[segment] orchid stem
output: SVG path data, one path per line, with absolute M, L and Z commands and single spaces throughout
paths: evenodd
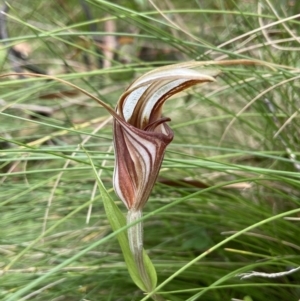
M 146 269 L 144 260 L 143 251 L 143 223 L 139 222 L 128 229 L 128 237 L 130 249 L 132 254 L 140 276 L 143 283 L 147 292 L 151 292 L 154 288 L 152 285 L 151 280 Z M 142 212 L 143 211 L 139 210 L 132 209 L 128 211 L 127 218 L 127 224 L 132 223 L 138 220 L 142 217 Z M 156 294 L 154 294 L 151 296 L 153 300 L 161 301 L 165 300 L 162 297 Z
M 150 279 L 146 269 L 143 257 L 143 225 L 141 221 L 128 229 L 128 236 L 130 249 L 133 255 L 138 271 L 143 282 L 148 292 L 152 290 L 152 287 Z M 142 212 L 143 211 L 139 210 L 132 209 L 128 211 L 127 218 L 127 224 L 134 222 L 138 220 L 142 217 Z

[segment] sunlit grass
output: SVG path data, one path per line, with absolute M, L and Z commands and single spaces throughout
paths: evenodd
M 299 160 L 299 45 L 297 38 L 299 2 L 264 1 L 262 7 L 253 2 L 240 1 L 234 2 L 217 1 L 213 5 L 203 1 L 185 2 L 177 1 L 155 2 L 164 15 L 146 1 L 119 2 L 88 0 L 93 16 L 89 21 L 78 1 L 24 1 L 20 10 L 12 1 L 7 22 L 9 37 L 2 41 L 0 54 L 1 74 L 12 72 L 13 64 L 6 52 L 8 48 L 24 41 L 31 47 L 26 64 L 34 64 L 53 76 L 69 81 L 97 96 L 114 107 L 118 98 L 133 79 L 156 66 L 193 59 L 210 60 L 247 58 L 272 63 L 274 68 L 259 66 L 220 66 L 222 73 L 215 83 L 168 101 L 163 114 L 171 118 L 170 127 L 174 130 L 175 138 L 168 148 L 158 181 L 144 211 L 144 246 L 156 268 L 158 276 L 158 292 L 167 300 L 296 300 L 300 299 L 299 272 L 279 278 L 253 278 L 242 280 L 236 275 L 254 270 L 266 273 L 285 272 L 300 265 L 299 216 L 300 191 Z M 112 191 L 113 154 L 111 122 L 106 111 L 86 96 L 61 83 L 40 78 L 20 78 L 13 76 L 0 79 L 0 140 L 0 300 L 150 300 L 133 283 L 128 274 L 119 246 L 106 217 L 90 160 L 101 173 L 101 179 L 120 209 L 125 212 L 124 206 Z M 114 23 L 117 32 L 109 34 L 120 38 L 108 68 L 99 68 L 99 60 L 104 58 L 92 38 L 104 39 L 108 20 Z M 97 24 L 97 35 L 89 24 Z M 47 110 L 48 114 L 41 114 L 40 107 Z M 266 100 L 273 105 L 273 112 Z

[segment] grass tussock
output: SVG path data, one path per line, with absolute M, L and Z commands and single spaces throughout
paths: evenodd
M 103 108 L 75 88 L 54 80 L 19 74 L 29 72 L 47 74 L 72 83 L 114 106 L 124 90 L 136 77 L 158 66 L 190 60 L 215 61 L 234 59 L 257 61 L 256 65 L 216 65 L 207 67 L 223 71 L 216 82 L 167 101 L 163 113 L 172 119 L 170 125 L 176 136 L 168 148 L 157 183 L 145 208 L 144 232 L 145 248 L 156 268 L 158 279 L 157 292 L 167 300 L 233 300 L 261 301 L 300 300 L 299 270 L 289 274 L 277 275 L 300 266 L 300 243 L 299 232 L 300 214 L 299 81 L 300 77 L 299 42 L 299 2 L 274 0 L 254 1 L 119 1 L 26 1 L 20 5 L 8 0 L 7 13 L 1 15 L 0 75 L 11 74 L 0 79 L 0 299 L 8 301 L 32 300 L 150 300 L 133 283 L 128 274 L 119 246 L 106 217 L 90 159 L 99 171 L 101 179 L 119 207 L 125 209 L 112 190 L 113 161 L 111 118 Z M 252 271 L 267 273 L 272 278 L 255 276 L 243 280 L 237 275 Z

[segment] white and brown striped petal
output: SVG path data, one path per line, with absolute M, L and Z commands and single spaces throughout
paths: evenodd
M 157 177 L 164 155 L 165 150 L 167 146 L 173 139 L 173 133 L 168 125 L 164 124 L 165 130 L 168 134 L 164 134 L 152 132 L 148 132 L 132 127 L 123 127 L 118 121 L 114 121 L 114 132 L 115 138 L 114 142 L 115 148 L 115 168 L 113 181 L 115 190 L 117 194 L 125 204 L 128 209 L 135 209 L 139 210 L 143 208 L 149 196 Z
M 113 183 L 115 191 L 128 209 L 138 210 L 142 210 L 148 199 L 159 172 L 166 148 L 173 138 L 173 132 L 166 123 L 170 119 L 162 116 L 162 108 L 165 101 L 173 95 L 199 83 L 209 82 L 213 81 L 218 72 L 212 76 L 193 70 L 186 68 L 163 67 L 147 74 L 141 77 L 132 83 L 119 99 L 116 109 L 118 117 L 114 119 L 114 130 L 115 166 Z

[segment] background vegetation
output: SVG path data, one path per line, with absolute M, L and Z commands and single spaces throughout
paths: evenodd
M 285 272 L 300 265 L 300 214 L 299 109 L 300 1 L 275 0 L 249 1 L 244 0 L 214 1 L 138 1 L 64 0 L 49 1 L 25 0 L 21 1 L 7 1 L 9 11 L 1 16 L 0 75 L 22 71 L 45 73 L 70 81 L 114 106 L 122 92 L 133 79 L 156 66 L 194 59 L 200 60 L 252 59 L 273 63 L 273 68 L 258 66 L 219 66 L 223 73 L 214 84 L 207 85 L 166 103 L 164 114 L 172 119 L 170 125 L 175 133 L 175 139 L 168 148 L 158 181 L 145 210 L 145 239 L 145 247 L 157 270 L 161 294 L 168 300 L 220 300 L 275 301 L 300 299 L 300 271 L 277 278 L 254 277 L 241 280 L 238 274 L 254 271 L 269 273 Z M 118 244 L 107 221 L 90 162 L 81 146 L 87 151 L 101 174 L 101 178 L 121 209 L 125 209 L 112 190 L 113 161 L 111 119 L 99 105 L 74 89 L 56 81 L 17 75 L 11 75 L 0 80 L 0 300 L 147 300 L 146 296 L 135 286 L 129 276 Z

